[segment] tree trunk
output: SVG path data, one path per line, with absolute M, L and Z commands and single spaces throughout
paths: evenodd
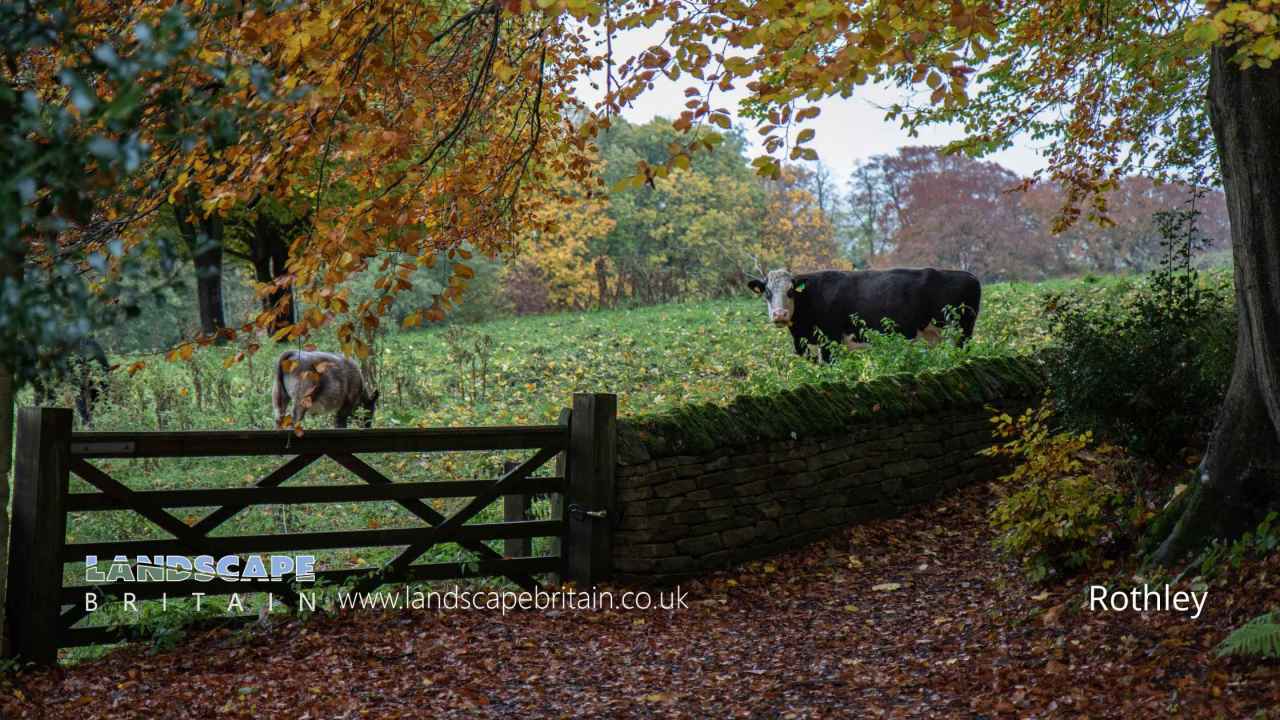
M 1216 48 L 1212 53 L 1209 95 L 1211 118 L 1222 170 L 1231 226 L 1238 321 L 1237 349 L 1232 379 L 1196 483 L 1174 529 L 1156 553 L 1155 560 L 1172 564 L 1198 548 L 1210 537 L 1232 538 L 1253 527 L 1268 511 L 1280 504 L 1280 134 L 1275 126 L 1280 114 L 1280 66 L 1242 70 L 1230 61 L 1232 48 Z
M 283 224 L 277 222 L 264 213 L 259 213 L 252 226 L 250 241 L 250 251 L 257 281 L 261 283 L 273 283 L 288 273 L 287 268 L 290 242 L 297 223 Z M 270 327 L 270 332 L 273 336 L 277 331 L 294 323 L 296 318 L 291 285 L 285 285 L 274 290 L 262 299 L 263 309 L 267 311 L 280 308 Z
M 226 326 L 222 293 L 223 261 L 223 224 L 221 218 L 215 215 L 207 217 L 202 216 L 196 202 L 190 201 L 174 205 L 174 214 L 182 235 L 192 254 L 197 283 L 197 296 L 201 333 L 207 336 L 213 336 Z
M 11 369 L 0 362 L 0 657 L 9 657 L 9 634 L 6 610 L 10 528 L 8 510 L 12 487 L 9 478 L 11 470 L 14 447 L 14 410 L 16 402 L 16 383 Z M 22 277 L 22 260 L 0 252 L 0 277 Z

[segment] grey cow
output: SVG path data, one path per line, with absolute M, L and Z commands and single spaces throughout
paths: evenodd
M 293 404 L 291 416 L 294 427 L 301 424 L 308 412 L 336 413 L 335 427 L 346 428 L 349 420 L 359 408 L 367 412 L 361 425 L 366 428 L 371 427 L 379 393 L 366 387 L 359 365 L 351 359 L 341 354 L 324 352 L 290 350 L 281 354 L 277 361 L 273 398 L 273 403 L 277 427 L 288 412 L 291 400 Z

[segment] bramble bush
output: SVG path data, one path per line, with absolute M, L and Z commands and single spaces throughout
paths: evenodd
M 1046 308 L 1054 339 L 1043 355 L 1056 406 L 1065 425 L 1076 432 L 1089 430 L 1142 456 L 1168 461 L 1184 448 L 1195 446 L 1197 437 L 1210 428 L 1226 388 L 1234 356 L 1235 321 L 1234 298 L 1229 277 L 1220 273 L 1200 273 L 1190 263 L 1193 250 L 1206 242 L 1195 226 L 1198 212 L 1193 208 L 1156 214 L 1165 253 L 1158 268 L 1120 292 L 1102 295 L 1074 291 L 1048 297 Z
M 1012 460 L 1015 467 L 996 484 L 999 498 L 989 518 L 997 534 L 996 545 L 1004 553 L 1019 560 L 1032 582 L 1077 570 L 1101 560 L 1108 551 L 1129 542 L 1141 509 L 1134 501 L 1136 494 L 1135 467 L 1120 447 L 1096 442 L 1090 432 L 1077 433 L 1053 430 L 1053 407 L 1047 397 L 1037 409 L 1029 409 L 1016 419 L 1004 412 L 992 417 L 996 434 L 1004 440 L 982 452 L 987 456 Z

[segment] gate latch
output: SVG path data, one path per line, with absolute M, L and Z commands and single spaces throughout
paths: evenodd
M 605 519 L 607 516 L 607 509 L 591 510 L 576 504 L 572 504 L 568 506 L 568 511 L 574 520 L 582 521 L 589 517 L 596 519 Z

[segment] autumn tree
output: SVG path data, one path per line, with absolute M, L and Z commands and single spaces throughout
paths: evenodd
M 503 270 L 504 293 L 518 315 L 556 310 L 582 309 L 604 304 L 608 290 L 609 266 L 600 267 L 603 256 L 593 257 L 592 248 L 612 230 L 615 223 L 608 215 L 609 202 L 600 179 L 582 189 L 563 181 L 554 196 L 541 206 L 537 227 L 522 238 L 518 254 L 510 260 Z
M 1021 203 L 1033 214 L 1045 237 L 1044 242 L 1052 248 L 1055 257 L 1081 271 L 1112 273 L 1144 272 L 1157 265 L 1162 253 L 1162 240 L 1156 213 L 1193 206 L 1201 213 L 1197 218 L 1197 229 L 1200 234 L 1224 246 L 1229 245 L 1229 228 L 1224 195 L 1216 189 L 1198 188 L 1203 194 L 1197 197 L 1192 187 L 1180 182 L 1159 183 L 1148 177 L 1128 176 L 1116 181 L 1107 196 L 1107 213 L 1104 222 L 1078 222 L 1056 233 L 1051 232 L 1058 220 L 1064 200 L 1062 189 L 1051 183 L 1041 183 L 1027 190 Z
M 683 295 L 720 295 L 738 283 L 737 270 L 749 266 L 744 246 L 758 239 L 765 190 L 745 161 L 745 138 L 737 132 L 725 133 L 704 129 L 699 137 L 714 149 L 694 154 L 691 161 L 647 182 L 627 183 L 638 163 L 660 164 L 677 146 L 680 134 L 671 121 L 659 118 L 640 126 L 613 118 L 610 129 L 599 137 L 604 182 L 611 190 L 608 214 L 615 224 L 610 232 L 592 244 L 592 256 L 605 259 L 614 298 L 630 298 L 649 303 L 667 301 Z
M 765 209 L 759 226 L 759 236 L 744 245 L 758 253 L 756 257 L 768 267 L 785 267 L 797 273 L 825 269 L 846 269 L 850 266 L 837 243 L 834 216 L 834 198 L 828 195 L 824 201 L 824 188 L 830 190 L 830 181 L 820 176 L 821 169 L 812 170 L 796 164 L 785 165 L 777 178 L 766 183 Z

